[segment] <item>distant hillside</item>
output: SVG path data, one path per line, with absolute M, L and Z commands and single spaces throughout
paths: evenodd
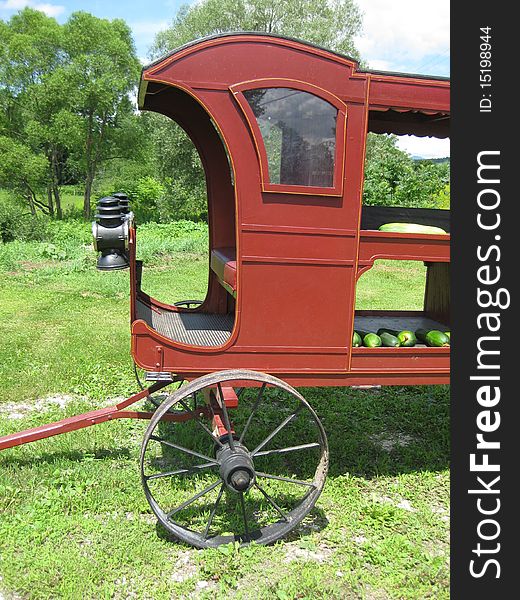
M 450 157 L 434 158 L 426 158 L 421 156 L 415 155 L 413 155 L 412 158 L 415 161 L 427 161 L 438 164 L 446 163 L 450 163 Z

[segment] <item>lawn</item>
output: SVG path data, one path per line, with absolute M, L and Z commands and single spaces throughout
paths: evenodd
M 0 456 L 0 596 L 28 598 L 281 598 L 449 598 L 449 388 L 445 386 L 371 389 L 367 390 L 309 388 L 300 390 L 317 412 L 327 431 L 331 458 L 328 481 L 315 509 L 289 538 L 270 547 L 252 546 L 241 550 L 231 546 L 199 551 L 169 540 L 153 517 L 142 491 L 138 471 L 138 456 L 146 422 L 116 421 L 1 452 Z M 103 273 L 95 271 L 95 257 L 78 225 L 68 236 L 57 233 L 49 242 L 0 245 L 0 314 L 3 330 L 0 340 L 0 434 L 5 434 L 99 407 L 137 391 L 129 351 L 127 272 Z M 151 227 L 140 230 L 142 256 L 149 265 L 143 279 L 145 290 L 167 301 L 204 296 L 207 278 L 204 227 Z M 362 277 L 358 298 L 358 308 L 382 308 L 381 298 L 387 298 L 384 308 L 418 308 L 422 301 L 423 263 L 382 263 Z

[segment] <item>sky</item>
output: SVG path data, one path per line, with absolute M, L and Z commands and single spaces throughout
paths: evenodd
M 450 76 L 450 46 L 449 31 L 450 25 L 449 0 L 438 0 L 433 4 L 428 0 L 355 0 L 364 14 L 362 34 L 354 40 L 358 49 L 370 68 L 408 73 Z M 30 6 L 56 18 L 60 22 L 65 22 L 72 12 L 82 10 L 104 18 L 122 18 L 126 20 L 133 32 L 137 53 L 143 63 L 148 62 L 148 51 L 157 32 L 168 27 L 180 5 L 198 0 L 127 0 L 121 1 L 105 0 L 0 0 L 0 19 L 7 19 L 25 6 Z M 412 155 L 428 158 L 449 156 L 449 140 L 439 140 L 432 138 L 417 138 L 400 135 L 398 145 Z

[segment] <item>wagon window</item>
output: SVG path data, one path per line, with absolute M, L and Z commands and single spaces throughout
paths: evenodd
M 310 93 L 288 88 L 264 88 L 244 91 L 244 95 L 255 116 L 264 141 L 270 182 L 274 184 L 295 185 L 315 187 L 333 187 L 334 163 L 336 139 L 336 123 L 338 110 L 328 102 Z

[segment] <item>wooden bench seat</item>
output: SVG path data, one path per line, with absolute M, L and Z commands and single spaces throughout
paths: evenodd
M 236 274 L 237 270 L 236 265 L 236 250 L 234 247 L 214 248 L 211 253 L 210 266 L 217 276 L 220 282 L 226 290 L 234 296 L 236 296 Z

